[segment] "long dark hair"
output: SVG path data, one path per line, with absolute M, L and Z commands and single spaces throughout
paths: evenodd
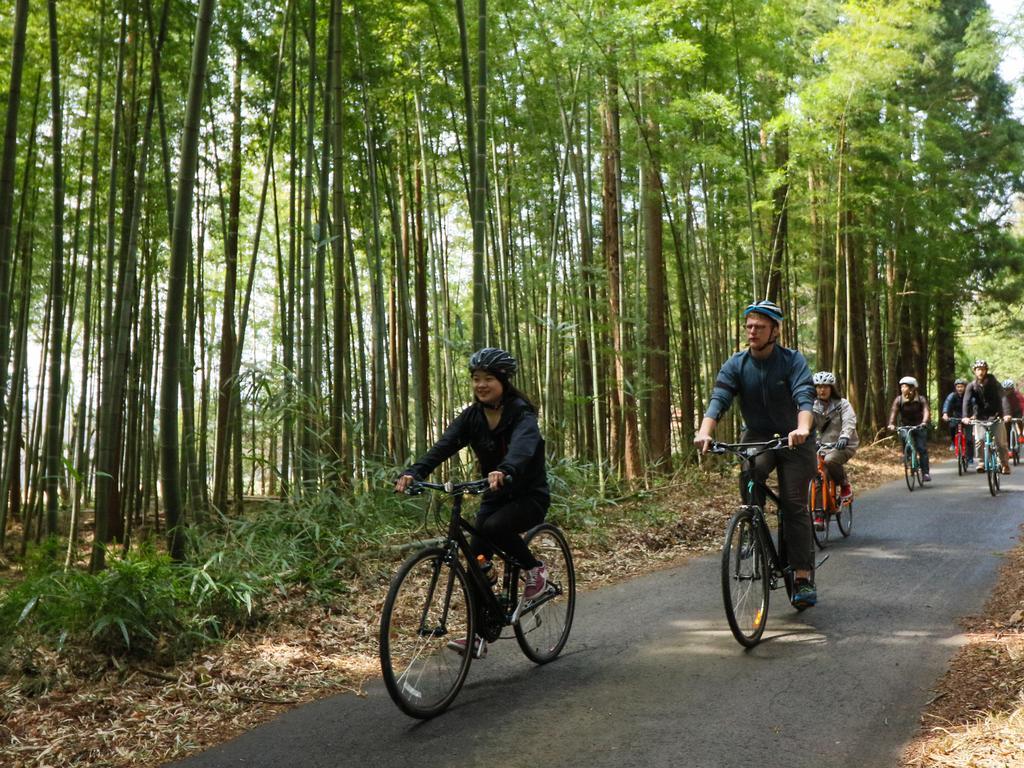
M 522 400 L 527 410 L 538 415 L 538 409 L 534 403 L 513 384 L 505 377 L 489 372 L 493 375 L 501 382 L 503 390 L 501 401 L 502 406 L 508 402 L 518 399 Z M 485 407 L 474 393 L 473 398 L 474 402 L 482 407 Z

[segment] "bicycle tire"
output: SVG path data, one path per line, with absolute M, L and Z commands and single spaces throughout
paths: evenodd
M 989 489 L 992 496 L 996 496 L 999 490 L 998 469 L 990 448 L 987 444 L 985 447 L 985 466 Z
M 728 524 L 723 545 L 721 567 L 723 601 L 728 624 L 735 639 L 744 647 L 753 647 L 760 642 L 767 622 L 770 588 L 770 575 L 766 546 L 756 525 L 754 512 L 749 507 L 742 507 L 733 514 Z
M 812 533 L 816 546 L 820 549 L 826 548 L 828 544 L 829 515 L 825 509 L 824 500 L 824 484 L 819 474 L 809 482 L 808 494 Z M 824 528 L 819 531 L 814 521 L 818 517 L 822 518 Z
M 1011 453 L 1013 459 L 1013 463 L 1015 466 L 1019 465 L 1020 451 L 1020 436 L 1015 422 L 1011 427 L 1010 434 Z
M 841 503 L 835 516 L 837 527 L 844 538 L 848 538 L 852 530 L 853 510 L 853 500 L 851 497 L 847 502 Z
M 909 491 L 913 492 L 914 488 L 913 449 L 909 446 L 905 446 L 904 455 L 904 462 L 905 480 Z
M 409 557 L 398 570 L 392 582 L 382 610 L 379 643 L 382 676 L 389 694 L 397 706 L 410 717 L 429 719 L 443 712 L 455 698 L 466 680 L 473 654 L 450 649 L 448 642 L 462 640 L 468 650 L 474 636 L 475 620 L 475 605 L 466 574 L 460 564 L 446 561 L 446 553 L 440 548 L 427 548 Z
M 573 621 L 575 602 L 575 573 L 571 551 L 564 533 L 551 523 L 543 523 L 529 531 L 524 538 L 534 556 L 545 564 L 548 574 L 548 592 L 535 602 L 536 607 L 521 614 L 513 626 L 516 639 L 523 653 L 532 661 L 538 664 L 545 664 L 555 659 L 562 651 L 567 641 Z

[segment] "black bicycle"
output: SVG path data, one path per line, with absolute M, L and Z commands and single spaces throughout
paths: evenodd
M 771 441 L 733 444 L 712 442 L 709 450 L 713 453 L 729 453 L 741 458 L 743 472 L 748 477 L 746 497 L 751 498 L 755 489 L 759 489 L 773 502 L 778 521 L 774 537 L 761 504 L 745 504 L 737 509 L 727 525 L 722 554 L 721 569 L 723 597 L 726 615 L 732 633 L 738 642 L 749 648 L 759 643 L 766 628 L 770 591 L 784 586 L 791 601 L 795 586 L 794 569 L 789 565 L 785 545 L 785 521 L 779 496 L 762 481 L 754 479 L 752 471 L 755 459 L 767 451 L 788 448 L 787 438 L 778 438 Z M 828 559 L 826 554 L 815 567 Z
M 503 573 L 493 586 L 491 574 L 478 565 L 472 554 L 466 533 L 479 534 L 461 515 L 463 497 L 483 493 L 489 488 L 487 479 L 454 484 L 414 483 L 406 492 L 416 494 L 428 489 L 444 493 L 453 500 L 446 537 L 410 556 L 400 567 L 392 581 L 381 615 L 379 646 L 382 674 L 389 694 L 400 709 L 408 715 L 423 719 L 437 716 L 451 704 L 468 675 L 476 635 L 490 642 L 500 639 L 504 628 L 511 625 L 523 654 L 540 665 L 552 661 L 563 649 L 572 625 L 575 600 L 575 574 L 570 548 L 562 530 L 550 523 L 541 523 L 523 535 L 532 552 L 547 567 L 547 588 L 530 602 L 521 597 L 525 568 L 510 555 L 494 545 L 496 555 L 490 567 Z

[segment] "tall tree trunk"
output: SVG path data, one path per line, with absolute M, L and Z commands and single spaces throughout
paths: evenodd
M 652 118 L 647 121 L 647 140 L 651 150 L 644 165 L 645 180 L 643 205 L 644 220 L 647 302 L 647 366 L 651 389 L 647 411 L 647 428 L 651 460 L 658 472 L 668 474 L 672 471 L 671 450 L 671 397 L 669 371 L 667 294 L 667 275 L 664 255 L 662 209 L 663 191 L 657 153 L 659 128 Z
M 237 340 L 235 323 L 239 242 L 239 230 L 241 195 L 242 151 L 241 133 L 242 75 L 241 44 L 242 30 L 238 28 L 231 33 L 235 38 L 235 61 L 232 84 L 232 155 L 230 169 L 228 229 L 225 247 L 225 276 L 221 323 L 220 367 L 218 390 L 213 503 L 222 512 L 227 510 L 229 480 L 232 471 L 231 452 L 235 431 L 241 429 L 240 421 L 232 416 L 232 402 L 238 387 L 237 372 L 234 368 Z
M 25 59 L 27 22 L 29 6 L 28 0 L 16 0 L 14 10 L 14 25 L 11 55 L 11 70 L 6 105 L 5 127 L 2 151 L 0 155 L 0 445 L 3 445 L 4 429 L 8 422 L 6 406 L 8 365 L 10 361 L 11 313 L 12 225 L 13 219 L 18 117 L 21 100 L 21 85 Z M 0 545 L 3 540 L 3 519 L 0 515 Z M 6 499 L 0 498 L 0 505 L 6 506 Z M 0 475 L 4 463 L 0 461 Z
M 49 28 L 51 75 L 51 98 L 53 193 L 53 249 L 51 265 L 50 294 L 53 302 L 50 353 L 45 459 L 46 469 L 46 485 L 47 533 L 56 533 L 59 502 L 59 480 L 62 470 L 62 387 L 61 378 L 63 357 L 62 350 L 64 327 L 64 235 L 63 218 L 64 214 L 63 141 L 63 118 L 60 88 L 59 57 L 57 27 L 56 0 L 48 0 L 47 11 Z
M 178 178 L 178 187 L 174 209 L 175 223 L 173 233 L 165 317 L 163 362 L 161 382 L 161 469 L 170 553 L 176 559 L 183 559 L 185 553 L 182 508 L 178 484 L 178 415 L 179 371 L 183 331 L 184 286 L 190 248 L 192 207 L 198 156 L 200 118 L 215 0 L 200 0 L 194 41 Z

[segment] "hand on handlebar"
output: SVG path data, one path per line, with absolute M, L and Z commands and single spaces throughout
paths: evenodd
M 711 435 L 699 434 L 693 440 L 694 444 L 702 455 L 707 453 L 712 443 Z
M 501 488 L 505 480 L 506 476 L 504 472 L 499 470 L 497 470 L 489 473 L 487 477 L 490 491 L 496 491 Z
M 788 445 L 792 448 L 803 444 L 808 438 L 810 433 L 807 429 L 799 427 L 798 428 L 790 432 L 788 436 Z
M 399 476 L 395 483 L 394 489 L 396 493 L 403 493 L 407 491 L 411 485 L 415 482 L 415 478 L 410 474 L 406 473 Z
M 897 428 L 895 424 L 894 423 L 890 423 L 887 427 L 888 431 L 893 432 L 895 432 Z

